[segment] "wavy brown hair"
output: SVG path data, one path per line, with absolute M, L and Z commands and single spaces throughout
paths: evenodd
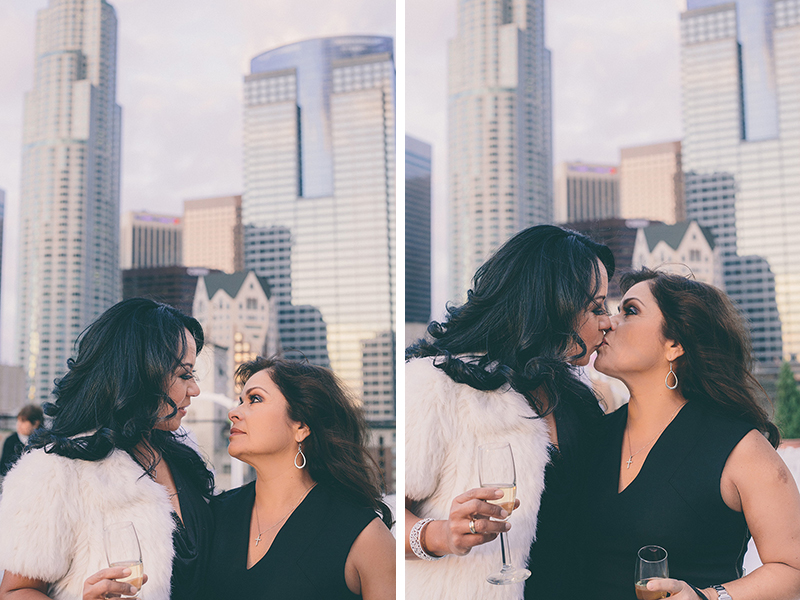
M 356 504 L 374 509 L 390 529 L 393 523 L 391 511 L 381 500 L 381 475 L 375 461 L 366 450 L 367 428 L 363 413 L 348 390 L 331 370 L 305 362 L 276 357 L 259 358 L 242 364 L 236 369 L 235 380 L 240 386 L 257 373 L 265 370 L 287 400 L 289 419 L 307 425 L 310 433 L 302 443 L 309 473 L 313 480 L 324 484 Z
M 647 281 L 663 315 L 662 332 L 665 338 L 680 343 L 685 353 L 674 361 L 674 370 L 678 377 L 679 392 L 689 401 L 701 403 L 733 417 L 745 420 L 762 432 L 776 449 L 781 440 L 779 431 L 756 396 L 756 390 L 761 390 L 768 402 L 768 397 L 751 372 L 753 359 L 749 335 L 742 316 L 730 299 L 714 286 L 681 276 L 643 268 L 638 271 L 623 274 L 620 280 L 620 288 L 624 294 L 635 284 Z

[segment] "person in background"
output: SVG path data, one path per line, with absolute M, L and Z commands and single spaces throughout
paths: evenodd
M 30 404 L 23 407 L 18 413 L 16 423 L 16 432 L 11 434 L 4 442 L 2 453 L 0 457 L 0 476 L 5 476 L 21 455 L 24 447 L 27 443 L 31 433 L 42 425 L 44 420 L 43 412 L 40 406 Z

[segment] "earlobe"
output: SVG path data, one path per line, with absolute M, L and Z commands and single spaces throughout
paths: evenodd
M 668 342 L 668 346 L 666 355 L 666 359 L 671 363 L 684 354 L 684 350 L 681 344 L 674 341 Z
M 297 443 L 300 443 L 306 439 L 310 434 L 310 430 L 307 425 L 301 423 L 296 432 L 295 439 Z

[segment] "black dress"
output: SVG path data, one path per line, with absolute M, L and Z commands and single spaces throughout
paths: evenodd
M 16 432 L 13 433 L 7 437 L 3 445 L 2 454 L 0 457 L 0 476 L 5 476 L 14 465 L 21 455 L 24 445 Z
M 585 494 L 585 543 L 580 548 L 586 571 L 580 579 L 587 585 L 584 592 L 594 598 L 620 600 L 635 598 L 633 579 L 638 549 L 646 545 L 660 545 L 668 551 L 669 576 L 703 588 L 741 578 L 743 558 L 750 537 L 743 514 L 732 510 L 725 505 L 720 492 L 720 478 L 729 454 L 753 426 L 745 422 L 721 415 L 694 402 L 688 402 L 651 448 L 638 475 L 622 492 L 618 493 L 623 436 L 627 418 L 627 405 L 608 416 L 604 438 L 596 452 L 596 462 L 587 481 L 588 487 Z
M 171 600 L 201 600 L 206 598 L 203 579 L 209 565 L 213 527 L 211 508 L 199 489 L 184 473 L 170 465 L 170 469 L 177 489 L 183 522 L 174 512 L 173 515 L 177 527 L 173 532 L 173 545 L 175 552 L 172 569 L 171 588 Z
M 354 505 L 320 484 L 316 485 L 281 527 L 265 556 L 248 570 L 247 563 L 251 516 L 255 495 L 255 481 L 214 498 L 211 504 L 216 521 L 208 586 L 212 600 L 227 600 L 231 598 L 246 598 L 250 600 L 285 598 L 296 600 L 324 599 L 329 600 L 349 600 L 360 598 L 347 588 L 344 571 L 346 559 L 356 538 L 371 521 L 378 517 L 374 510 Z
M 558 404 L 554 413 L 560 448 L 550 445 L 551 460 L 545 470 L 545 488 L 541 498 L 538 516 L 536 541 L 531 546 L 528 567 L 532 574 L 525 584 L 524 597 L 528 600 L 560 600 L 574 597 L 574 587 L 564 584 L 574 577 L 574 548 L 581 538 L 576 524 L 579 507 L 579 494 L 585 481 L 588 458 L 602 424 L 603 413 L 599 406 L 582 404 L 577 401 L 571 403 L 566 400 Z M 513 528 L 511 541 L 513 545 Z

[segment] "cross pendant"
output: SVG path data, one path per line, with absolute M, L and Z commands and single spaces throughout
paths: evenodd
M 632 463 L 632 455 L 627 461 L 627 467 L 625 468 L 629 469 Z
M 259 534 L 255 541 L 255 545 L 256 547 L 259 543 L 261 539 L 261 534 Z

